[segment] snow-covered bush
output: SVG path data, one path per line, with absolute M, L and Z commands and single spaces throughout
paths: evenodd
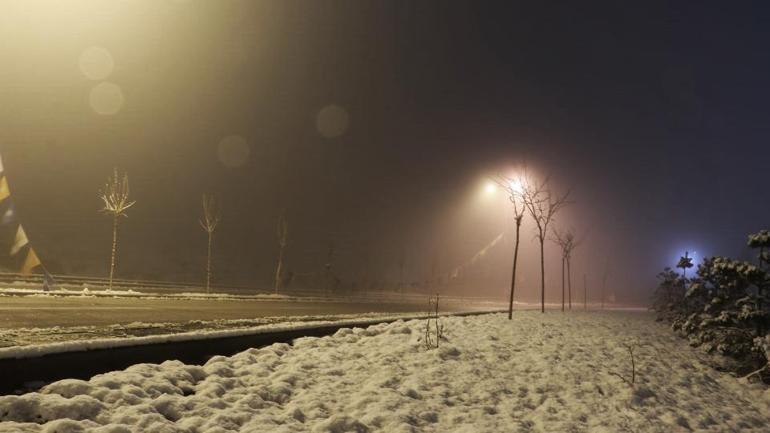
M 770 263 L 770 232 L 767 230 L 761 230 L 760 232 L 749 235 L 747 244 L 750 248 L 759 250 L 758 257 L 760 268 Z
M 698 267 L 697 276 L 688 281 L 667 267 L 659 276 L 660 282 L 654 294 L 652 307 L 658 314 L 659 319 L 669 321 L 673 329 L 687 338 L 693 346 L 698 346 L 715 355 L 714 360 L 718 368 L 744 375 L 757 370 L 768 362 L 767 352 L 763 345 L 770 330 L 770 310 L 768 300 L 770 292 L 770 276 L 766 270 L 754 264 L 724 257 L 704 258 Z M 760 248 L 770 239 L 766 231 L 749 237 L 749 246 Z M 770 374 L 760 378 L 770 384 Z M 760 265 L 764 261 L 760 254 Z
M 673 321 L 679 313 L 679 309 L 684 305 L 682 301 L 685 295 L 685 280 L 677 273 L 667 266 L 663 271 L 658 274 L 659 284 L 653 294 L 652 307 L 658 314 L 659 320 Z

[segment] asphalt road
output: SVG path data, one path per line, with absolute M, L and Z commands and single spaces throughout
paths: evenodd
M 294 316 L 328 314 L 355 314 L 375 312 L 421 312 L 427 310 L 427 305 L 420 303 L 348 302 L 321 302 L 270 300 L 198 300 L 123 298 L 6 296 L 0 298 L 0 329 L 39 327 L 98 326 L 136 322 L 184 322 L 192 320 L 245 319 L 272 316 Z M 442 306 L 442 311 L 469 311 L 485 309 L 479 306 L 447 303 Z

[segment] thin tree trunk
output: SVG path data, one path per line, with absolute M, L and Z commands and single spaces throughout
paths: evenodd
M 282 275 L 283 262 L 285 251 L 287 245 L 288 227 L 288 223 L 284 213 L 281 218 L 278 231 L 279 237 L 279 255 L 275 273 L 274 288 L 275 293 L 278 294 L 281 283 Z
M 606 275 L 605 278 L 603 278 L 601 294 L 601 308 L 603 311 L 605 304 L 605 297 L 606 279 Z
M 544 313 L 545 309 L 544 305 L 545 297 L 545 278 L 544 255 L 544 237 L 542 234 L 539 238 L 541 246 L 540 256 L 541 272 L 541 313 Z
M 569 306 L 570 312 L 572 309 L 572 270 L 570 266 L 570 262 L 572 261 L 568 256 L 567 259 L 567 298 L 569 301 Z
M 565 310 L 565 266 L 566 258 L 562 256 L 562 267 L 561 271 L 562 271 L 561 275 L 562 289 L 562 302 L 561 311 L 564 312 Z
M 210 294 L 211 274 L 211 261 L 212 239 L 213 233 L 209 231 L 208 233 L 207 254 L 207 271 L 206 288 L 206 292 Z
M 277 264 L 275 273 L 274 282 L 274 290 L 277 295 L 279 291 L 280 279 L 282 270 L 283 254 L 283 247 L 281 247 Z
M 111 290 L 113 286 L 113 281 L 115 265 L 116 258 L 117 242 L 117 236 L 118 216 L 114 214 L 113 221 L 113 239 L 112 246 L 110 267 L 109 284 L 109 289 Z
M 517 219 L 516 228 L 516 239 L 514 249 L 514 256 L 512 273 L 511 288 L 509 302 L 508 317 L 510 321 L 512 318 L 513 305 L 515 289 L 516 274 L 517 264 L 518 251 L 519 247 L 519 237 L 521 221 Z
M 587 310 L 587 284 L 586 280 L 587 280 L 586 274 L 584 274 L 584 279 L 583 277 L 584 285 L 584 310 L 588 311 Z

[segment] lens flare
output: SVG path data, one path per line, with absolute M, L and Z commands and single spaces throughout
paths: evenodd
M 320 134 L 327 138 L 334 138 L 343 135 L 347 130 L 349 126 L 349 113 L 343 108 L 336 105 L 329 105 L 320 110 L 316 118 L 316 127 Z
M 125 101 L 121 88 L 116 84 L 108 82 L 102 82 L 91 89 L 89 96 L 89 104 L 93 111 L 101 115 L 115 115 L 120 111 Z
M 249 158 L 250 150 L 249 144 L 243 137 L 236 135 L 232 135 L 224 138 L 219 142 L 217 150 L 217 155 L 220 162 L 225 166 L 231 168 L 239 167 L 245 164 Z
M 93 46 L 88 48 L 80 55 L 79 62 L 79 67 L 81 71 L 88 79 L 96 81 L 104 80 L 110 76 L 114 68 L 114 61 L 110 52 L 102 47 Z

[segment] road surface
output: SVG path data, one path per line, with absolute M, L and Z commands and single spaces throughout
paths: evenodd
M 0 300 L 0 329 L 43 327 L 103 326 L 139 322 L 185 322 L 193 320 L 209 321 L 223 319 L 251 319 L 261 317 L 278 316 L 330 315 L 371 313 L 420 312 L 427 310 L 427 303 L 345 302 L 322 302 L 295 300 L 213 300 L 169 299 L 69 297 L 4 296 Z M 442 311 L 469 311 L 489 309 L 487 306 L 446 302 L 442 307 Z

